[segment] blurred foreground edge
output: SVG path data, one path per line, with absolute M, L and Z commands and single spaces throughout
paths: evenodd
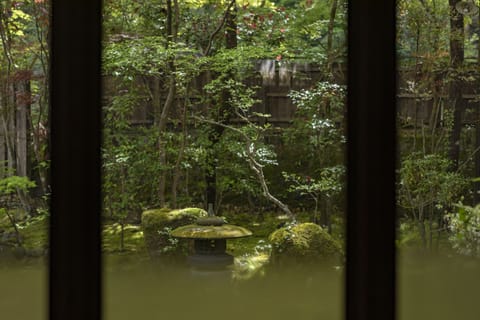
M 346 278 L 346 320 L 392 320 L 396 318 L 395 295 L 395 153 L 395 92 L 396 88 L 395 73 L 396 66 L 395 49 L 395 0 L 367 1 L 349 0 L 348 35 L 348 109 L 347 113 L 348 127 L 347 139 L 348 143 L 347 158 L 348 175 L 347 186 L 347 255 Z
M 100 171 L 101 107 L 100 103 L 101 91 L 101 0 L 51 0 L 51 38 L 50 83 L 51 105 L 50 115 L 51 127 L 51 200 L 49 290 L 49 320 L 94 320 L 101 319 L 101 241 L 100 232 L 101 190 Z

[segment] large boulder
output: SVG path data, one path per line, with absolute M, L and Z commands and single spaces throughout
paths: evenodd
M 207 216 L 207 212 L 199 208 L 188 208 L 173 210 L 167 208 L 155 209 L 142 212 L 142 226 L 146 247 L 152 257 L 184 256 L 191 250 L 191 241 L 175 238 L 170 235 L 171 231 L 181 226 L 195 223 L 197 218 Z
M 312 223 L 300 223 L 302 224 L 290 225 L 279 229 L 270 234 L 269 241 L 272 246 L 272 250 L 270 260 L 272 265 L 276 266 L 288 264 L 289 265 L 295 264 L 299 265 L 310 264 L 334 263 L 338 263 L 343 254 L 341 246 L 336 240 L 332 238 L 330 234 L 319 225 Z

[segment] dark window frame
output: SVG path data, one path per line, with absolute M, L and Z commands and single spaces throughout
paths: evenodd
M 100 168 L 101 124 L 101 0 L 52 0 L 51 85 L 51 178 L 52 183 L 49 273 L 49 320 L 96 320 L 102 318 L 102 275 L 100 219 L 101 199 L 101 172 Z M 395 0 L 369 1 L 349 0 L 348 65 L 348 144 L 347 157 L 348 172 L 347 195 L 347 250 L 345 303 L 347 320 L 395 320 L 395 249 L 394 245 L 395 175 Z

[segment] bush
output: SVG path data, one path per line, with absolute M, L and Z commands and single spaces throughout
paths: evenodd
M 449 223 L 449 229 L 451 233 L 449 239 L 453 245 L 453 247 L 460 253 L 469 256 L 480 257 L 480 203 L 474 207 L 461 204 L 456 204 L 457 211 L 449 214 L 446 217 Z
M 339 259 L 342 255 L 342 250 L 340 244 L 332 238 L 328 232 L 318 225 L 313 223 L 300 223 L 302 224 L 291 225 L 278 229 L 269 236 L 269 240 L 272 245 L 271 262 L 274 265 L 295 264 L 328 263 Z
M 205 210 L 198 208 L 189 208 L 174 210 L 166 208 L 143 211 L 142 216 L 142 225 L 146 247 L 151 256 L 184 256 L 190 251 L 191 241 L 182 239 L 173 238 L 169 233 L 174 229 L 186 225 L 195 223 L 196 219 L 208 215 Z

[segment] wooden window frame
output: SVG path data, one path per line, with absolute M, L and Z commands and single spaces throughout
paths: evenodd
M 52 0 L 51 31 L 51 192 L 50 252 L 49 265 L 49 320 L 96 320 L 102 318 L 102 272 L 101 249 L 101 162 L 100 157 L 101 135 L 101 0 Z M 366 1 L 349 0 L 348 65 L 348 139 L 347 162 L 348 171 L 347 188 L 347 251 L 345 301 L 346 320 L 395 320 L 395 144 L 395 73 L 395 0 Z

